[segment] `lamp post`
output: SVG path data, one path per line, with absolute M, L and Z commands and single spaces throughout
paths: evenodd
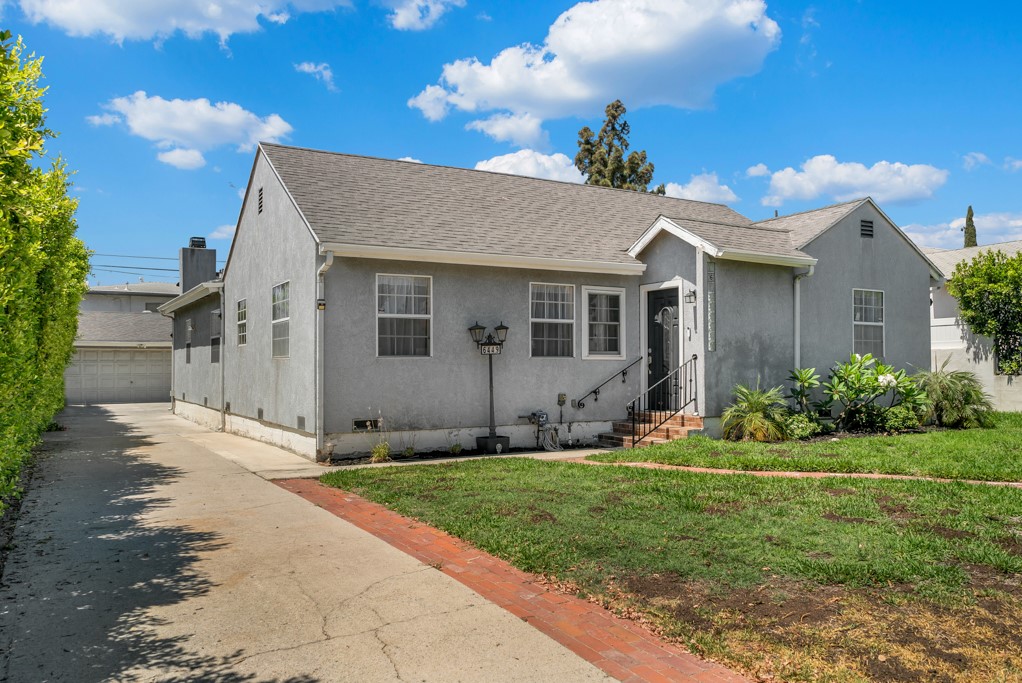
M 499 355 L 506 340 L 509 328 L 502 323 L 495 327 L 493 333 L 487 333 L 486 328 L 477 322 L 468 329 L 473 342 L 477 344 L 481 354 L 488 357 L 489 375 L 489 432 L 487 437 L 477 436 L 477 448 L 486 453 L 508 452 L 510 438 L 506 436 L 498 436 L 496 432 L 494 404 L 493 381 L 493 368 L 492 361 L 494 355 Z

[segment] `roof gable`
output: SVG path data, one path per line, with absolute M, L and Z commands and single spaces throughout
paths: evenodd
M 789 231 L 791 235 L 791 241 L 793 246 L 800 249 L 844 218 L 864 203 L 872 200 L 864 198 L 829 206 L 773 218 L 757 222 L 757 226 L 774 228 Z

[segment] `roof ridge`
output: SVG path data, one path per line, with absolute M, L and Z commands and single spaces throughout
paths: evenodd
M 1007 240 L 984 245 L 977 245 L 973 247 L 964 247 L 953 249 L 942 249 L 942 253 L 950 253 L 964 251 L 970 249 L 979 249 L 992 248 L 1012 244 L 1022 244 L 1022 239 L 1016 240 Z
M 674 201 L 701 205 L 720 206 L 739 213 L 726 204 L 659 195 L 649 192 L 645 192 L 560 180 L 515 174 L 506 172 L 481 169 L 471 169 L 458 166 L 409 161 L 368 155 L 364 155 L 311 148 L 307 147 L 265 142 L 259 142 L 259 146 L 269 146 L 329 155 L 350 157 L 370 160 L 411 164 L 421 167 L 437 168 L 463 172 L 494 175 L 547 183 L 552 183 L 579 188 L 633 193 L 640 196 L 660 197 Z
M 761 226 L 754 222 L 746 224 L 728 223 L 728 222 L 708 220 L 692 218 L 673 218 L 666 216 L 672 220 L 704 223 L 712 225 L 719 225 L 729 227 L 757 230 L 781 234 L 790 234 L 792 231 L 788 229 L 764 226 Z
M 856 204 L 860 204 L 872 198 L 866 196 L 858 199 L 841 202 L 813 209 L 809 209 L 789 214 L 773 217 L 759 221 L 753 222 L 756 224 L 769 222 L 806 214 L 818 212 L 846 205 Z

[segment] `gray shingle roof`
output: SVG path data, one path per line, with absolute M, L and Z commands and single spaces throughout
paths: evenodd
M 117 293 L 161 295 L 175 296 L 180 293 L 180 288 L 176 283 L 160 282 L 145 282 L 143 283 L 128 283 L 113 285 L 94 286 L 89 288 L 89 293 Z
M 802 248 L 837 222 L 850 213 L 868 199 L 864 198 L 838 204 L 761 221 L 754 224 L 759 227 L 767 227 L 790 231 L 792 245 L 796 248 Z
M 77 341 L 100 342 L 171 342 L 172 328 L 172 320 L 157 313 L 101 312 L 79 312 Z
M 1022 240 L 950 250 L 938 249 L 924 249 L 928 257 L 940 270 L 946 278 L 950 278 L 957 264 L 965 261 L 969 261 L 984 251 L 1001 251 L 1010 257 L 1022 252 Z
M 756 229 L 750 220 L 726 206 L 620 190 L 496 173 L 333 153 L 262 143 L 261 147 L 307 219 L 319 242 L 484 253 L 498 255 L 585 260 L 609 263 L 635 263 L 626 252 L 660 215 L 667 216 L 713 244 L 715 238 L 729 241 L 727 246 L 765 253 L 790 255 L 793 250 L 785 232 Z

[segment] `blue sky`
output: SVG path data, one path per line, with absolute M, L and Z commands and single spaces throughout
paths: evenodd
M 204 235 L 225 257 L 258 140 L 383 157 L 577 180 L 571 163 L 580 126 L 599 127 L 605 103 L 620 97 L 629 109 L 632 148 L 646 150 L 656 167 L 655 181 L 677 196 L 727 203 L 753 219 L 812 208 L 867 194 L 922 245 L 958 247 L 966 205 L 974 205 L 981 244 L 1022 238 L 1022 42 L 1016 38 L 1022 7 L 1014 3 L 762 2 L 755 0 L 595 0 L 591 2 L 440 0 L 1 0 L 3 24 L 23 36 L 29 49 L 44 56 L 50 127 L 61 133 L 48 147 L 75 168 L 81 236 L 96 253 L 173 257 L 190 235 Z M 137 279 L 138 266 L 163 267 L 158 261 L 94 257 L 94 264 L 116 264 L 133 274 L 96 271 L 90 281 L 108 283 Z M 175 279 L 171 272 L 147 271 L 146 279 Z

